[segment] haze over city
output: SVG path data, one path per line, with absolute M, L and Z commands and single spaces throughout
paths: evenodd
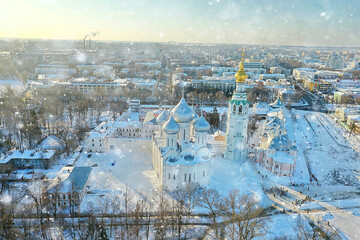
M 360 58 L 359 1 L 261 0 L 175 0 L 87 0 L 0 0 L 0 239 L 19 240 L 25 239 L 148 240 L 182 239 L 227 240 L 290 240 L 294 239 L 339 240 L 359 239 L 360 205 Z
M 360 31 L 358 27 L 360 2 L 347 0 L 343 1 L 325 0 L 267 1 L 263 0 L 257 1 L 244 0 L 234 1 L 222 0 L 178 1 L 174 0 L 166 1 L 161 0 L 147 1 L 142 0 L 112 1 L 108 0 L 102 1 L 82 1 L 36 0 L 0 0 L 0 21 L 7 24 L 0 24 L 0 38 L 30 38 L 53 39 L 82 39 L 85 34 L 90 31 L 98 32 L 97 40 L 130 41 L 152 41 L 165 42 L 169 41 L 203 43 L 226 43 L 249 44 L 332 46 L 359 46 L 357 41 L 360 37 Z

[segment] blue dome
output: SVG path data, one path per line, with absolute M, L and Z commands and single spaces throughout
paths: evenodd
M 171 114 L 175 120 L 176 121 L 179 123 L 190 123 L 194 118 L 194 113 L 193 109 L 189 107 L 184 98 L 182 98 L 179 103 L 175 106 L 171 112 Z
M 206 132 L 210 130 L 210 125 L 202 115 L 194 124 L 194 127 L 195 131 L 200 132 Z
M 180 128 L 179 124 L 175 121 L 173 117 L 169 117 L 171 118 L 165 123 L 163 127 L 163 131 L 168 134 L 175 134 L 179 132 Z
M 165 108 L 157 118 L 156 120 L 158 124 L 163 124 L 169 119 L 169 115 L 166 109 Z

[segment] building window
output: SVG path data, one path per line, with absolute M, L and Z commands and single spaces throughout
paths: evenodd
M 176 178 L 174 173 L 173 177 L 174 181 Z
M 239 108 L 239 114 L 242 114 L 242 105 L 240 105 Z
M 170 172 L 168 175 L 168 179 L 170 179 Z
M 237 113 L 236 112 L 236 105 L 234 103 L 233 108 L 233 114 Z
M 186 182 L 187 175 L 185 173 L 184 176 L 184 181 Z
M 189 174 L 189 182 L 191 182 L 191 174 Z
M 203 177 L 205 177 L 205 171 L 203 171 Z

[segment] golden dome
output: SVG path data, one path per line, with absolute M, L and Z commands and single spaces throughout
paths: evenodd
M 239 65 L 239 71 L 235 74 L 236 82 L 239 83 L 244 83 L 247 78 L 247 75 L 243 67 L 244 54 L 245 54 L 243 50 L 242 54 L 242 58 L 241 61 Z

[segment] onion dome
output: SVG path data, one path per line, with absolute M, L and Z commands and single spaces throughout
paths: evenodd
M 239 70 L 235 75 L 236 81 L 238 83 L 244 83 L 247 78 L 247 75 L 244 69 L 243 65 L 244 51 L 242 54 L 242 59 L 240 63 Z
M 194 111 L 194 119 L 190 122 L 193 123 L 194 123 L 200 118 L 198 114 Z
M 193 109 L 189 107 L 184 98 L 182 98 L 179 103 L 175 106 L 171 112 L 172 117 L 179 123 L 190 123 L 194 118 L 194 113 Z
M 173 117 L 169 117 L 171 118 L 165 123 L 163 127 L 163 131 L 168 134 L 175 134 L 179 132 L 180 128 L 179 124 L 175 121 Z
M 194 127 L 195 131 L 200 132 L 206 132 L 210 130 L 210 125 L 202 115 L 194 124 Z
M 164 109 L 161 113 L 157 118 L 157 120 L 156 118 L 157 123 L 162 125 L 163 124 L 169 119 L 169 115 L 166 109 Z

